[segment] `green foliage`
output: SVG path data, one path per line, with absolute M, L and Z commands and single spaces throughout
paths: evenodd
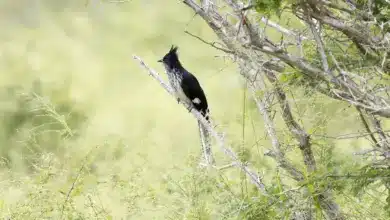
M 262 219 L 266 220 L 275 219 L 277 212 L 268 199 L 264 197 L 259 197 L 261 198 L 256 198 L 255 200 L 251 199 L 249 199 L 245 202 L 242 205 L 243 208 L 241 212 L 240 211 L 239 219 L 253 220 Z
M 380 23 L 384 24 L 383 28 L 385 33 L 390 31 L 390 25 L 388 22 L 390 19 L 390 5 L 388 1 L 384 0 L 378 0 L 374 1 L 372 13 Z
M 382 181 L 386 183 L 390 181 L 390 169 L 386 168 L 376 168 L 369 165 L 361 168 L 359 173 L 356 174 L 355 180 L 352 188 L 353 193 L 356 195 L 365 191 L 369 185 L 376 183 L 374 182 Z
M 278 15 L 280 15 L 281 11 L 280 10 L 282 4 L 282 0 L 256 0 L 254 4 L 255 6 L 256 11 L 265 14 L 269 16 L 274 13 L 275 13 Z
M 293 73 L 287 73 L 289 74 L 284 73 L 279 75 L 279 81 L 282 83 L 288 83 L 289 85 L 298 84 L 302 83 L 304 81 L 303 78 L 303 74 L 299 73 L 301 72 L 294 71 Z
M 86 120 L 85 114 L 74 110 L 74 104 L 69 100 L 59 100 L 59 102 L 53 105 L 49 99 L 40 95 L 42 92 L 39 87 L 34 86 L 31 91 L 26 91 L 22 88 L 12 87 L 3 88 L 1 92 L 4 101 L 7 100 L 9 108 L 2 108 L 2 120 L 3 124 L 2 135 L 3 139 L 1 141 L 7 145 L 12 147 L 2 147 L 0 152 L 6 166 L 11 166 L 14 161 L 11 156 L 12 152 L 19 151 L 24 155 L 23 159 L 26 160 L 28 167 L 33 168 L 30 166 L 36 162 L 36 155 L 45 152 L 51 152 L 61 154 L 64 146 L 64 140 L 68 139 L 70 140 L 76 138 L 78 134 L 76 131 Z
M 377 0 L 373 1 L 363 0 L 357 0 L 356 2 L 359 9 L 368 11 L 369 3 L 371 3 L 371 7 L 370 9 L 372 12 L 372 14 L 376 19 L 379 23 L 383 23 L 385 26 L 383 27 L 386 33 L 387 32 L 389 31 L 390 25 L 387 21 L 389 21 L 390 17 L 390 4 L 385 0 Z
M 239 156 L 240 161 L 244 163 L 250 161 L 252 155 L 249 149 L 245 148 L 240 148 L 237 152 L 238 158 Z

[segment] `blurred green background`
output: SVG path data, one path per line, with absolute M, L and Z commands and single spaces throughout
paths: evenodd
M 16 219 L 51 218 L 90 219 L 227 219 L 238 214 L 242 200 L 241 195 L 258 195 L 251 184 L 234 168 L 225 171 L 205 174 L 197 169 L 200 153 L 197 124 L 191 114 L 164 91 L 154 79 L 131 58 L 133 54 L 137 55 L 166 78 L 162 65 L 157 62 L 169 49 L 172 44 L 178 45 L 181 62 L 197 76 L 207 95 L 210 105 L 212 117 L 218 125 L 218 129 L 226 132 L 227 141 L 242 158 L 251 162 L 260 174 L 272 177 L 272 160 L 263 156 L 264 151 L 270 148 L 262 123 L 235 65 L 220 52 L 185 34 L 184 29 L 209 41 L 215 41 L 216 37 L 199 17 L 193 18 L 194 13 L 179 1 L 134 0 L 123 3 L 112 3 L 91 0 L 81 1 L 20 0 L 0 2 L 0 95 L 1 99 L 0 150 L 0 217 Z M 302 97 L 297 97 L 295 105 L 305 110 L 297 113 L 300 117 L 317 111 L 318 115 L 302 121 L 310 132 L 334 134 L 356 131 L 360 126 L 356 121 L 356 115 L 349 114 L 344 104 L 327 101 L 320 97 L 312 97 L 309 103 Z M 337 142 L 352 147 L 339 149 L 334 160 L 349 158 L 361 144 L 358 140 L 352 141 Z M 219 165 L 230 163 L 215 145 L 214 150 Z M 300 161 L 300 154 L 291 146 L 290 156 L 292 160 Z M 334 152 L 325 148 L 324 152 L 318 151 L 318 158 L 327 157 Z M 318 113 L 331 116 L 337 114 L 343 119 L 324 117 Z M 330 150 L 334 148 L 334 143 L 326 143 Z

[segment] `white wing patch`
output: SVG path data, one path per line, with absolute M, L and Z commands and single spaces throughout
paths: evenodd
M 196 98 L 191 101 L 196 104 L 200 104 L 201 102 L 202 101 L 198 98 Z

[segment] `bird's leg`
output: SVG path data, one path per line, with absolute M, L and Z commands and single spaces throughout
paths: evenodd
M 179 105 L 180 101 L 180 98 L 177 98 L 177 102 Z
M 194 107 L 191 105 L 189 105 L 187 109 L 190 113 Z

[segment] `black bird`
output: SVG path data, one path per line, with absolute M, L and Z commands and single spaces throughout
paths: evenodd
M 193 108 L 197 110 L 209 121 L 209 110 L 208 106 L 207 99 L 203 90 L 196 77 L 184 68 L 179 60 L 177 52 L 178 47 L 172 46 L 170 50 L 162 59 L 158 61 L 163 63 L 167 74 L 170 85 L 174 91 L 178 102 L 182 101 L 186 103 L 190 106 L 189 111 Z M 213 163 L 213 159 L 211 155 L 211 151 L 208 131 L 202 124 L 199 120 L 198 123 L 201 139 L 202 145 L 204 152 L 205 159 L 208 164 Z
M 208 113 L 209 113 L 207 100 L 203 90 L 198 81 L 196 77 L 185 69 L 179 61 L 177 51 L 179 47 L 172 46 L 170 50 L 159 62 L 163 63 L 166 70 L 168 76 L 169 82 L 177 97 L 177 102 L 182 101 L 187 103 L 190 107 L 194 107 L 196 109 L 208 120 Z

